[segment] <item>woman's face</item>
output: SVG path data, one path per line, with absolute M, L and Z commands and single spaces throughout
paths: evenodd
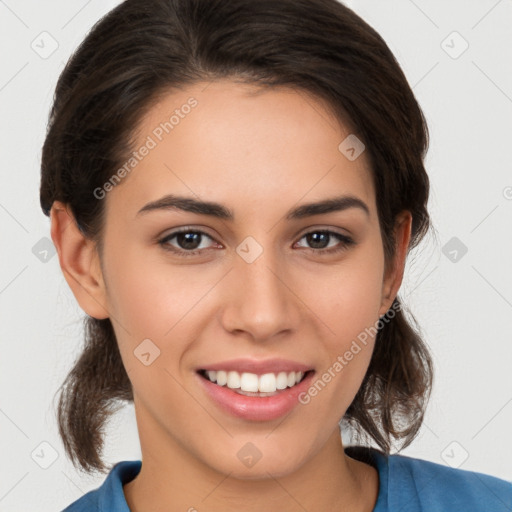
M 168 95 L 146 115 L 139 126 L 135 160 L 128 163 L 118 185 L 104 188 L 106 205 L 102 262 L 102 294 L 98 296 L 113 324 L 124 364 L 133 386 L 138 427 L 144 457 L 166 460 L 178 451 L 215 470 L 243 479 L 290 473 L 315 456 L 338 429 L 338 423 L 355 396 L 369 364 L 374 344 L 371 329 L 390 306 L 402 278 L 385 274 L 384 257 L 374 189 L 365 151 L 356 158 L 361 146 L 339 145 L 349 135 L 321 103 L 304 93 L 285 89 L 261 90 L 225 80 L 198 84 Z M 303 383 L 277 391 L 270 397 L 245 396 L 209 381 L 199 373 L 201 369 L 217 370 L 209 375 L 236 386 L 238 368 L 244 387 L 287 386 L 294 381 L 290 371 L 305 371 Z M 304 206 L 339 199 L 337 208 Z

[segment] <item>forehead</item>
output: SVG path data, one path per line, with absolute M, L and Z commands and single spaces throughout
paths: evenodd
M 235 211 L 239 208 L 261 209 L 265 205 L 276 207 L 281 203 L 287 208 L 293 203 L 347 193 L 359 196 L 374 210 L 374 189 L 365 152 L 355 159 L 347 157 L 346 149 L 353 136 L 348 129 L 337 120 L 325 103 L 305 92 L 283 87 L 268 89 L 226 80 L 203 82 L 161 96 L 140 121 L 131 159 L 121 184 L 110 193 L 109 202 L 122 200 L 125 207 L 134 209 L 167 193 L 183 193 L 224 203 Z

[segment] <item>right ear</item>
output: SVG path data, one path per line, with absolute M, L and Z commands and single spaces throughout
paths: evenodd
M 75 219 L 68 206 L 59 201 L 55 201 L 52 206 L 50 214 L 51 224 L 51 237 L 58 253 L 59 261 L 63 274 L 81 308 L 90 316 L 97 319 L 104 319 L 110 316 L 106 306 L 106 290 L 95 242 L 85 236 L 79 229 Z

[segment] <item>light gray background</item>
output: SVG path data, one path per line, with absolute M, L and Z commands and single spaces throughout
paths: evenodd
M 426 163 L 432 184 L 430 207 L 437 235 L 428 239 L 407 266 L 407 275 L 400 294 L 411 307 L 432 350 L 436 367 L 436 380 L 425 422 L 418 438 L 403 454 L 494 475 L 512 481 L 512 443 L 509 438 L 512 422 L 512 168 L 510 152 L 512 132 L 512 0 L 393 0 L 354 0 L 347 3 L 382 35 L 402 66 L 430 125 L 431 144 Z M 60 271 L 57 256 L 45 252 L 44 237 L 49 238 L 49 221 L 41 212 L 38 199 L 40 153 L 54 87 L 65 62 L 95 21 L 119 2 L 112 0 L 70 1 L 0 0 L 0 166 L 1 172 L 0 205 L 1 260 L 0 271 L 0 340 L 1 344 L 0 401 L 0 511 L 57 511 L 103 482 L 105 475 L 85 477 L 77 473 L 64 454 L 54 418 L 53 398 L 71 365 L 81 341 L 81 312 Z M 104 454 L 108 462 L 141 458 L 133 409 L 127 406 L 110 423 Z M 59 47 L 49 56 L 52 46 L 54 39 Z

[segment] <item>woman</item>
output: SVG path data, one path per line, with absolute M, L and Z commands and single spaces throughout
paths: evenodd
M 424 117 L 401 70 L 382 38 L 353 12 L 334 0 L 220 0 L 127 0 L 112 11 L 95 26 L 68 63 L 59 80 L 42 157 L 41 206 L 52 222 L 51 231 L 63 273 L 86 316 L 86 347 L 63 385 L 57 417 L 66 452 L 77 466 L 89 471 L 107 469 L 101 459 L 102 429 L 118 401 L 134 401 L 143 460 L 116 463 L 102 486 L 71 504 L 66 510 L 251 510 L 450 511 L 511 510 L 512 484 L 497 478 L 390 453 L 393 441 L 408 447 L 419 430 L 432 384 L 432 363 L 426 345 L 404 316 L 398 295 L 408 251 L 418 244 L 429 228 L 427 205 L 429 185 L 423 162 L 429 139 Z M 343 446 L 340 423 L 375 445 Z

